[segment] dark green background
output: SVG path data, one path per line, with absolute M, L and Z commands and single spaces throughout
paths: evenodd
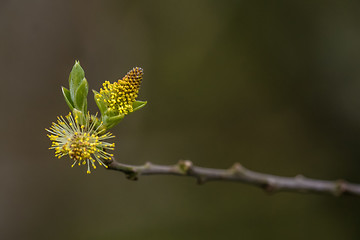
M 360 3 L 356 1 L 101 1 L 2 1 L 0 5 L 0 58 L 1 100 L 0 235 L 1 239 L 257 239 L 359 239 L 360 199 L 353 197 L 336 198 L 328 196 L 281 193 L 270 196 L 259 189 L 242 184 L 214 182 L 199 187 L 193 179 L 170 176 L 143 177 L 137 182 L 127 181 L 121 173 L 99 169 L 87 176 L 85 168 L 70 168 L 71 162 L 68 158 L 56 159 L 47 148 L 51 145 L 44 130 L 59 115 L 66 115 L 69 111 L 61 94 L 60 86 L 67 86 L 68 76 L 75 59 L 80 60 L 91 88 L 98 90 L 104 80 L 115 81 L 136 65 L 144 68 L 145 73 L 139 99 L 149 101 L 145 108 L 129 116 L 113 131 L 116 136 L 116 157 L 124 163 L 139 164 L 149 161 L 160 164 L 172 164 L 181 159 L 189 159 L 200 166 L 226 168 L 236 161 L 253 170 L 288 176 L 299 174 L 314 178 L 331 179 L 342 178 L 359 183 L 360 155 Z M 90 111 L 96 112 L 95 104 L 89 94 Z

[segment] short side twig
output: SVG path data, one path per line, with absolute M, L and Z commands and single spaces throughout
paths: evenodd
M 330 181 L 313 179 L 307 178 L 301 175 L 293 177 L 286 177 L 278 176 L 256 172 L 247 169 L 240 164 L 236 163 L 228 169 L 217 169 L 194 166 L 192 162 L 187 160 L 181 161 L 174 165 L 158 165 L 148 162 L 144 165 L 136 166 L 119 163 L 113 158 L 108 164 L 108 169 L 115 170 L 125 173 L 128 179 L 137 180 L 139 176 L 146 175 L 166 175 L 189 176 L 196 178 L 199 184 L 202 184 L 209 181 L 234 181 L 252 185 L 259 187 L 270 193 L 285 191 L 307 193 L 315 193 L 330 194 L 335 196 L 350 195 L 360 196 L 360 185 L 358 184 L 349 183 L 343 180 Z

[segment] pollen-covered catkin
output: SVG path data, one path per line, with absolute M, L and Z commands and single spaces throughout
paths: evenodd
M 96 170 L 95 162 L 97 161 L 99 165 L 107 166 L 103 162 L 110 159 L 114 155 L 107 152 L 107 150 L 114 150 L 115 144 L 103 141 L 115 137 L 109 132 L 105 132 L 105 130 L 100 130 L 103 123 L 98 123 L 97 117 L 91 118 L 89 113 L 86 115 L 84 124 L 80 125 L 78 120 L 78 116 L 73 117 L 70 112 L 65 118 L 61 116 L 58 119 L 56 123 L 52 123 L 52 125 L 49 129 L 45 129 L 51 134 L 47 135 L 53 143 L 49 149 L 54 149 L 56 157 L 60 158 L 66 155 L 69 155 L 70 159 L 74 160 L 72 167 L 77 164 L 80 166 L 82 164 L 87 164 L 87 173 L 90 173 L 90 165 Z
M 130 71 L 121 79 L 116 82 L 112 83 L 106 80 L 103 84 L 103 88 L 100 89 L 100 93 L 96 95 L 97 101 L 103 101 L 107 107 L 109 111 L 114 111 L 118 113 L 118 114 L 122 114 L 126 115 L 133 111 L 133 104 L 137 98 L 142 79 L 143 73 L 143 68 L 135 67 Z

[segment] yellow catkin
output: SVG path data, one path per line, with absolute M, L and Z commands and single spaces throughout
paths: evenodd
M 143 68 L 135 67 L 130 71 L 121 79 L 116 82 L 112 83 L 106 80 L 103 84 L 103 88 L 100 89 L 100 93 L 96 96 L 98 101 L 103 101 L 107 107 L 111 111 L 115 111 L 119 114 L 123 114 L 125 115 L 133 111 L 133 103 L 136 101 L 141 83 L 143 74 Z
M 86 117 L 85 124 L 80 126 L 75 116 L 75 121 L 70 112 L 64 119 L 62 116 L 58 117 L 58 123 L 53 123 L 49 129 L 45 129 L 51 134 L 47 135 L 52 142 L 50 149 L 55 149 L 55 157 L 61 158 L 63 156 L 68 155 L 74 162 L 73 166 L 77 163 L 79 165 L 83 164 L 83 165 L 87 164 L 88 168 L 87 173 L 90 173 L 90 163 L 95 170 L 96 166 L 94 164 L 95 160 L 101 165 L 105 166 L 104 161 L 111 159 L 112 155 L 106 151 L 109 150 L 114 150 L 115 143 L 109 143 L 104 140 L 114 137 L 110 132 L 104 133 L 103 130 L 99 130 L 102 124 L 102 123 L 97 127 L 97 120 L 92 119 L 89 114 Z

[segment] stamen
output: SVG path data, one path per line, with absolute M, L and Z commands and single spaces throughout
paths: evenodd
M 79 166 L 87 164 L 88 166 L 87 173 L 90 173 L 90 163 L 94 170 L 96 168 L 95 161 L 101 166 L 107 167 L 101 159 L 105 160 L 109 159 L 110 153 L 105 152 L 105 150 L 112 150 L 113 143 L 104 142 L 106 139 L 115 137 L 109 133 L 101 133 L 104 131 L 97 131 L 101 124 L 94 130 L 98 120 L 95 116 L 91 117 L 89 113 L 85 116 L 85 123 L 81 126 L 76 122 L 77 116 L 74 119 L 70 112 L 66 117 L 66 121 L 62 116 L 58 117 L 58 122 L 53 124 L 49 129 L 45 129 L 51 134 L 47 135 L 52 142 L 52 146 L 48 149 L 54 149 L 56 157 L 60 158 L 67 155 L 74 161 L 71 167 L 74 167 L 77 163 Z
M 103 101 L 109 110 L 113 110 L 118 112 L 120 114 L 127 114 L 133 111 L 132 105 L 136 98 L 141 84 L 143 73 L 143 69 L 136 67 L 130 71 L 120 80 L 111 84 L 109 81 L 105 81 L 102 89 L 101 87 L 100 92 L 97 96 L 98 99 Z

